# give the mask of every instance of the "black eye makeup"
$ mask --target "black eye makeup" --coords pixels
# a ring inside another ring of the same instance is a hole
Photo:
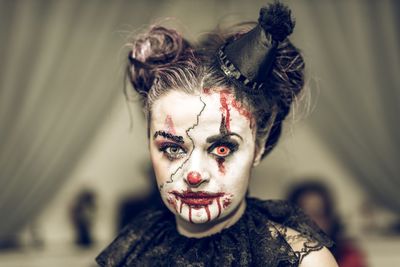
[[[183,147],[184,143],[183,137],[181,136],[175,135],[168,132],[163,131],[159,130],[161,131],[156,131],[154,135],[153,134],[153,138],[155,141],[158,137],[162,137],[164,139],[168,139],[164,141],[156,141],[156,145],[158,146],[158,150],[164,154],[171,161],[182,158],[187,154],[187,150]],[[169,140],[171,141],[166,141]]]
[[[163,142],[158,145],[158,150],[164,154],[168,159],[172,161],[173,160],[179,159],[184,157],[187,153],[186,149],[181,146],[178,144],[170,142]]]

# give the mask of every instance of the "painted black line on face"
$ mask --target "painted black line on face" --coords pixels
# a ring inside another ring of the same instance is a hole
[[[171,174],[170,179],[160,186],[160,190],[162,189],[165,183],[172,183],[173,181],[173,177],[179,170],[183,168],[183,167],[189,160],[195,148],[195,146],[194,142],[192,138],[189,134],[189,132],[195,128],[199,123],[199,119],[206,106],[206,104],[202,99],[200,95],[199,98],[200,100],[203,104],[203,106],[199,113],[197,115],[196,119],[196,123],[195,123],[185,131],[186,135],[191,142],[193,147],[192,148],[186,160]]]
[[[219,130],[221,135],[226,135],[229,131],[226,125],[226,120],[224,114],[221,114],[221,119],[220,128]]]
[[[213,143],[219,140],[224,140],[229,141],[231,140],[230,136],[236,136],[243,140],[243,139],[239,134],[235,133],[229,131],[226,124],[226,120],[224,114],[221,114],[221,121],[219,130],[220,134],[218,135],[214,135],[207,138],[206,141],[209,143]],[[234,142],[236,143],[235,140]]]
[[[153,137],[153,139],[155,139],[159,136],[161,136],[165,138],[173,141],[177,143],[182,144],[184,143],[183,137],[181,136],[174,135],[170,133],[163,131],[156,131]]]

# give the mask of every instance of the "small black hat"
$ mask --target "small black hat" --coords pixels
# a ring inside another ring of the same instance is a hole
[[[275,58],[276,49],[279,43],[286,39],[292,32],[295,24],[291,17],[291,12],[288,7],[278,2],[276,2],[265,7],[261,8],[257,26],[237,39],[226,43],[218,50],[218,59],[221,69],[228,78],[234,79],[247,87],[254,93],[259,92],[267,80]]]

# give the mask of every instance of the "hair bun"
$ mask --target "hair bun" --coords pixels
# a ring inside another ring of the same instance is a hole
[[[148,92],[157,76],[158,70],[178,61],[182,54],[184,53],[188,46],[185,40],[176,31],[159,26],[155,26],[143,35],[139,36],[132,44],[132,49],[129,55],[129,59],[128,74],[135,89],[140,93]]]
[[[131,56],[138,61],[144,63],[149,67],[153,66],[162,65],[173,61],[177,58],[181,51],[183,47],[183,41],[180,35],[176,31],[170,30],[159,26],[157,27],[153,27],[148,33],[137,40],[134,44]]]
[[[271,35],[273,40],[281,42],[288,36],[292,33],[295,25],[294,21],[291,17],[291,13],[290,9],[281,3],[277,2],[278,3],[271,4],[266,7],[264,7],[260,10],[259,23],[265,31]]]

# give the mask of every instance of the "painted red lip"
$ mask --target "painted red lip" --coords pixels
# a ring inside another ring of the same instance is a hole
[[[185,191],[181,193],[180,193],[176,191],[172,191],[171,193],[180,198],[182,202],[188,205],[193,206],[206,206],[211,204],[214,199],[221,197],[225,194],[223,193],[212,193],[201,191],[197,192],[189,191]]]

